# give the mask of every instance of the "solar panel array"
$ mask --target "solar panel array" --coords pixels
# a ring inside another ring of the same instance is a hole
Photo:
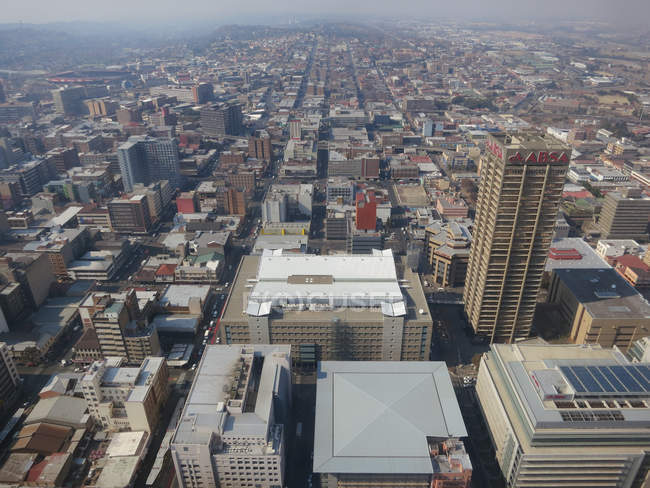
[[[586,366],[560,366],[560,370],[577,393],[615,395],[646,395],[650,393],[650,366],[644,364],[634,365]]]

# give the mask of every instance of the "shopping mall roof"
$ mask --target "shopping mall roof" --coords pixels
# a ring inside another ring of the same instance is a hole
[[[271,307],[291,305],[309,307],[327,306],[342,307],[381,307],[385,315],[402,315],[406,314],[403,294],[399,285],[392,251],[388,249],[383,251],[374,250],[372,255],[298,255],[281,251],[264,251],[260,259],[255,283],[251,291],[246,309],[248,315],[260,316],[270,314]]]

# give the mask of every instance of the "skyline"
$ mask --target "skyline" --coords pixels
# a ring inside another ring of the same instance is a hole
[[[509,0],[493,0],[487,5],[479,0],[470,0],[454,4],[439,1],[409,0],[398,5],[384,0],[379,2],[357,2],[353,6],[341,0],[334,0],[328,3],[328,8],[314,7],[315,2],[309,3],[290,0],[270,8],[266,2],[254,0],[243,5],[225,5],[204,0],[191,0],[181,12],[172,0],[164,0],[154,3],[146,1],[134,4],[121,0],[108,4],[95,0],[65,0],[56,4],[42,0],[31,0],[9,5],[3,11],[3,25],[15,23],[42,24],[65,22],[112,22],[146,24],[170,22],[184,24],[191,23],[220,25],[226,23],[259,23],[270,24],[283,23],[295,18],[299,21],[311,21],[317,19],[358,20],[364,18],[388,18],[393,17],[397,20],[420,19],[471,22],[481,21],[492,22],[537,22],[564,19],[572,21],[601,21],[613,25],[644,25],[643,19],[650,17],[650,4],[641,0],[628,0],[624,8],[606,0],[574,0],[570,2],[551,0],[544,3],[544,11],[540,13],[538,2],[534,0],[516,2]],[[196,22],[196,12],[201,12],[201,20]]]

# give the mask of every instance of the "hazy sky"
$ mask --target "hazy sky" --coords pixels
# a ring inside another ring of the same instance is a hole
[[[216,23],[245,22],[248,18],[252,22],[261,22],[265,15],[273,15],[276,21],[283,16],[326,15],[330,14],[338,17],[348,14],[356,18],[363,15],[433,17],[456,18],[460,20],[472,20],[483,19],[512,21],[516,19],[544,20],[561,18],[606,20],[616,23],[648,24],[650,19],[650,0],[355,0],[247,0],[241,1],[225,0],[4,0],[0,22],[18,22],[43,23],[59,21],[83,20],[98,21],[172,21],[176,19],[189,20],[196,18],[204,21],[212,18]],[[554,25],[548,24],[551,31]]]

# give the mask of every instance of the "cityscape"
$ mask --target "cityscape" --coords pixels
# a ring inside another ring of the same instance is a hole
[[[526,0],[519,5],[468,6],[440,4],[440,12],[415,0],[399,5],[332,4],[328,16],[306,4],[271,7],[254,3],[219,21],[201,0],[178,6],[177,21],[166,4],[139,25],[143,5],[135,1],[127,23],[119,23],[103,11],[126,15],[127,5],[97,6],[96,16],[69,15],[77,0],[63,0],[56,16],[42,0],[31,0],[10,8],[0,28],[0,487],[186,488],[650,488],[650,8],[642,3],[576,2],[566,7]]]

